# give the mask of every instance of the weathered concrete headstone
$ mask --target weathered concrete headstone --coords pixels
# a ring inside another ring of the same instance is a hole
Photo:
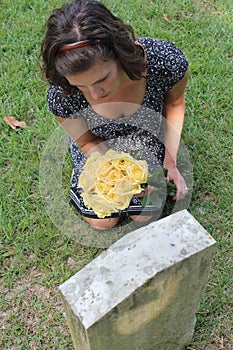
[[[123,237],[67,281],[59,287],[63,300],[67,318],[76,350],[179,350],[191,342],[195,324],[195,314],[198,309],[201,295],[206,283],[216,242],[194,218],[188,212],[184,210],[132,232]]]

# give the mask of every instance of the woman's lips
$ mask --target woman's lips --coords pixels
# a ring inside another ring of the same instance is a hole
[[[99,98],[103,99],[107,97],[108,97],[109,94],[106,94],[102,96]]]

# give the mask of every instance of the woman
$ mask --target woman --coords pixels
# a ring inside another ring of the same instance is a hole
[[[168,169],[168,180],[173,180],[177,188],[174,200],[179,200],[187,194],[187,188],[184,180],[176,166],[176,159],[183,125],[185,106],[184,94],[188,76],[188,64],[182,52],[171,43],[151,38],[143,38],[135,39],[132,27],[124,23],[116,17],[102,4],[94,0],[76,0],[53,11],[47,23],[47,31],[42,46],[43,68],[44,76],[51,85],[48,92],[48,102],[50,110],[71,136],[71,154],[74,167],[71,188],[71,199],[78,210],[84,215],[84,219],[97,229],[104,229],[112,227],[117,224],[119,217],[101,219],[85,216],[85,207],[80,196],[81,190],[77,188],[78,179],[83,165],[91,152],[97,151],[103,154],[110,148],[127,152],[142,159],[148,160],[150,170],[162,166]],[[138,205],[137,199],[133,198],[132,208]],[[132,219],[139,219],[134,213],[133,208],[131,214]],[[163,120],[162,115],[166,120],[165,135]]]

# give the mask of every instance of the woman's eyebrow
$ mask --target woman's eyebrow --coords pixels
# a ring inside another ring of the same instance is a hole
[[[94,85],[99,83],[106,79],[109,73],[108,72],[105,76],[99,79],[90,85]],[[85,87],[85,85],[78,84],[75,86],[81,87]]]

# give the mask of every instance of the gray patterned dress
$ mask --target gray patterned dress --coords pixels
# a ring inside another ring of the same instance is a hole
[[[50,111],[56,116],[75,119],[81,116],[85,118],[91,132],[105,141],[112,149],[128,152],[133,156],[139,159],[144,159],[148,162],[149,170],[153,170],[162,165],[164,157],[163,126],[163,104],[166,93],[177,83],[182,79],[188,68],[188,63],[184,55],[173,43],[151,38],[138,38],[146,53],[148,65],[147,83],[143,103],[133,115],[127,116],[121,115],[118,119],[103,118],[94,111],[80,91],[71,96],[62,97],[62,88],[58,86],[50,86],[47,98]],[[70,150],[74,168],[74,173],[71,185],[71,202],[82,215],[92,217],[96,217],[93,211],[86,208],[80,196],[82,190],[77,187],[79,176],[86,159],[86,157],[78,147],[72,138],[70,141]],[[142,208],[137,198],[134,197],[128,210],[129,215],[141,213]],[[153,212],[153,206],[142,209],[145,214]],[[112,215],[117,217],[117,213]]]

